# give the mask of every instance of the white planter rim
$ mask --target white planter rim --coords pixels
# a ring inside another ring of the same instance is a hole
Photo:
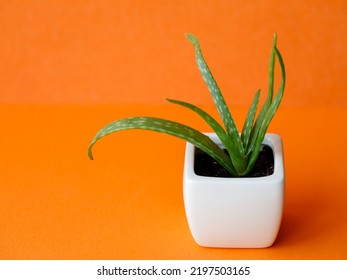
[[[221,177],[217,177],[201,176],[196,174],[194,170],[195,154],[195,146],[187,142],[185,155],[186,157],[185,162],[190,162],[194,163],[185,166],[184,171],[186,179],[190,179],[196,182],[201,181],[209,181],[214,182],[218,181],[218,184],[221,184],[221,181],[226,181],[227,184],[230,184],[232,180],[236,182],[241,185],[243,181],[248,184],[251,181],[255,181],[261,185],[262,183],[267,184],[270,182],[274,182],[283,181],[284,174],[283,173],[283,153],[282,142],[281,138],[278,134],[270,133],[266,133],[263,143],[264,144],[268,145],[272,148],[274,157],[274,173],[270,175],[261,177],[233,177],[229,178]],[[215,133],[203,133],[210,137],[213,141],[219,145],[221,145],[221,142]]]

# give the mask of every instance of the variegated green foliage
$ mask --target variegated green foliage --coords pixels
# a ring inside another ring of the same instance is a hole
[[[211,115],[199,108],[189,103],[176,100],[168,99],[169,102],[182,106],[191,110],[199,115],[211,128],[218,136],[228,152],[229,156],[225,154],[222,148],[217,145],[206,135],[188,126],[175,122],[163,119],[151,117],[135,117],[127,118],[115,121],[105,126],[99,131],[91,142],[88,151],[89,158],[93,160],[92,148],[99,139],[107,135],[121,130],[138,129],[150,130],[171,135],[182,139],[191,143],[212,157],[234,176],[245,176],[251,172],[257,158],[268,127],[281,102],[285,86],[285,70],[283,61],[281,55],[276,46],[277,38],[275,34],[271,51],[269,69],[269,85],[267,97],[257,117],[256,114],[260,97],[260,90],[257,91],[247,115],[241,134],[239,132],[218,86],[202,54],[198,40],[194,35],[188,34],[186,36],[195,48],[196,61],[201,74],[211,94],[224,126],[220,125]],[[273,97],[275,64],[276,56],[281,70],[282,78],[280,86],[275,97]]]

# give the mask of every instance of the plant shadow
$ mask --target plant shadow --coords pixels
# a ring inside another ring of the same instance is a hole
[[[286,199],[281,227],[278,235],[273,247],[299,246],[302,244],[310,243],[310,240],[324,238],[328,232],[332,230],[333,225],[329,226],[322,226],[322,224],[329,225],[329,217],[326,213],[331,213],[333,205],[323,196],[319,195],[316,196],[311,193],[307,192],[299,196],[290,197]],[[320,189],[318,185],[316,189]]]

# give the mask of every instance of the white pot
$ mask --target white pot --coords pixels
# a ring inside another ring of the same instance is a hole
[[[284,172],[282,142],[280,136],[267,133],[263,143],[268,145],[272,148],[274,156],[274,172],[271,176],[252,178],[222,178],[198,176],[194,173],[195,147],[187,142],[184,169],[184,184],[183,188],[185,209],[191,233],[194,239],[200,246],[230,248],[259,248],[271,246],[275,240],[279,230],[281,221],[284,201]],[[219,138],[213,133],[207,135],[217,144],[221,145]]]

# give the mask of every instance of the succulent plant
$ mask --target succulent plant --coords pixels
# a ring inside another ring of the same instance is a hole
[[[198,114],[207,123],[220,139],[228,153],[227,155],[222,148],[216,144],[206,135],[191,127],[172,121],[160,118],[139,116],[121,119],[108,124],[101,129],[91,141],[88,150],[89,159],[93,159],[92,150],[95,143],[101,138],[109,134],[119,131],[133,129],[143,129],[168,134],[182,139],[189,142],[210,156],[235,177],[247,176],[251,171],[257,159],[268,127],[281,102],[285,86],[285,69],[282,57],[276,46],[277,40],[276,33],[274,36],[269,65],[268,93],[265,101],[256,118],[257,109],[260,97],[260,89],[256,92],[240,134],[218,86],[202,54],[198,40],[193,34],[186,34],[187,39],[191,42],[195,49],[196,61],[201,74],[211,94],[216,107],[223,123],[224,127],[217,122],[211,115],[196,106],[189,103],[177,100],[167,99],[170,102],[187,108]],[[274,94],[274,77],[276,56],[280,66],[282,77],[280,85],[275,97]]]

